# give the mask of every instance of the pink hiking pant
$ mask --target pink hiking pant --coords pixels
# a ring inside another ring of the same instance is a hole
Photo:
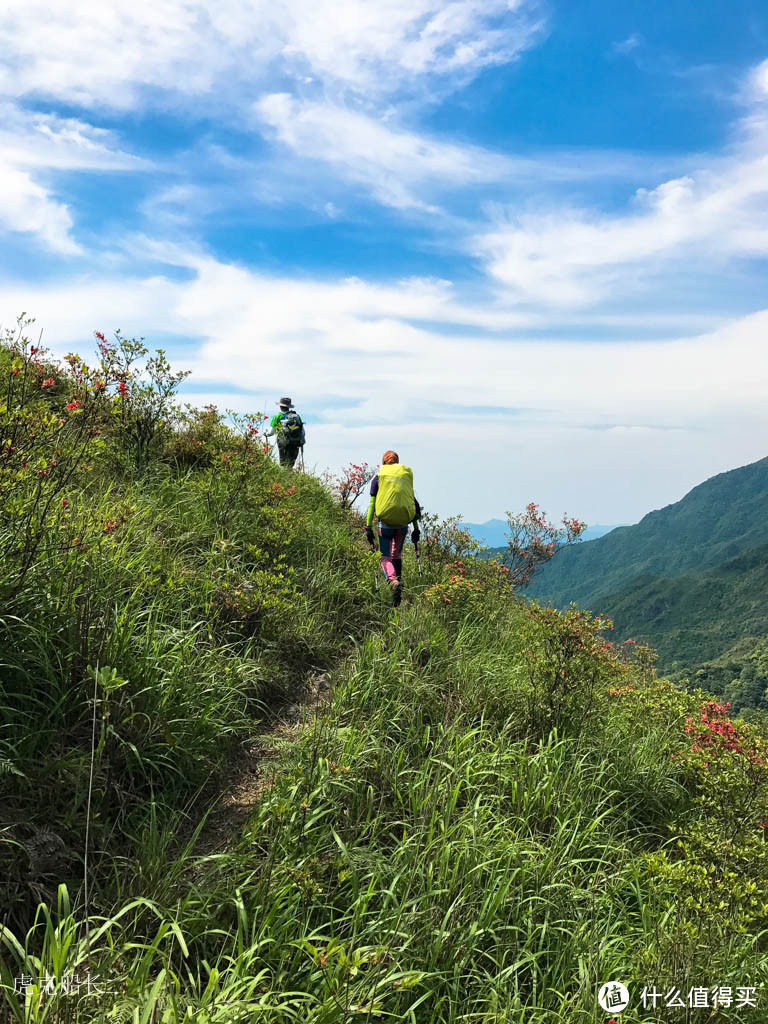
[[[398,569],[401,564],[403,545],[408,532],[408,527],[393,527],[380,524],[378,528],[379,544],[381,555],[381,567],[389,582],[398,577]]]

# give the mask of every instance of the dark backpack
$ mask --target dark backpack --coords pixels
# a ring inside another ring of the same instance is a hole
[[[302,446],[305,442],[305,433],[303,423],[299,414],[295,410],[291,410],[281,416],[281,424],[283,443],[289,445]]]

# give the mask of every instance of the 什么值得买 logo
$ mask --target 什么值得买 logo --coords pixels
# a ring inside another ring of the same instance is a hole
[[[629,1002],[629,993],[626,987],[621,982],[613,981],[602,984],[598,992],[598,1002],[602,1009],[608,1012],[618,1013],[625,1009]]]

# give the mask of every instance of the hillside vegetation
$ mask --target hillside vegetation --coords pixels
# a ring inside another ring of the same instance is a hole
[[[736,712],[742,712],[751,719],[763,720],[768,711],[768,637],[745,636],[717,658],[701,662],[693,661],[694,667],[681,670],[673,675],[681,686],[697,686],[718,694],[722,694]]]
[[[765,597],[768,592],[768,544],[744,552],[715,568],[696,573],[687,573],[671,578],[640,578],[622,592],[610,594],[601,600],[601,607],[609,608],[619,636],[642,636],[659,651],[659,664],[666,669],[673,670],[713,658],[733,646],[740,638],[768,633],[768,612]]]
[[[526,593],[561,606],[575,600],[596,611],[612,616],[618,636],[644,639],[658,651],[660,670],[675,673],[676,679],[719,681],[714,691],[723,697],[747,691],[731,685],[738,676],[725,680],[722,671],[709,672],[704,664],[717,659],[744,638],[768,637],[768,608],[764,599],[768,577],[768,519],[764,514],[768,501],[768,458],[713,478],[693,490],[680,502],[645,517],[638,525],[619,529],[599,540],[560,551],[539,573]],[[755,704],[738,699],[738,707],[760,706],[764,695],[751,686]]]
[[[765,512],[768,495],[768,461],[767,457],[758,462],[717,475],[694,488],[678,502],[647,514],[637,525],[617,528],[606,536],[562,550],[552,562],[542,568],[526,593],[540,600],[551,600],[558,608],[574,601],[585,607],[605,611],[605,596],[622,592],[640,578],[645,582],[648,577],[672,577],[721,565],[745,551],[768,543],[768,517]]]
[[[423,1023],[593,1024],[598,985],[614,978],[628,985],[634,999],[620,1019],[629,1024],[688,1020],[688,1010],[641,1009],[641,987],[755,986],[764,1006],[768,966],[768,739],[703,692],[687,693],[656,677],[651,652],[637,644],[613,645],[610,624],[573,608],[561,613],[519,600],[498,563],[473,557],[476,546],[455,521],[424,523],[420,573],[407,546],[404,605],[394,611],[354,512],[341,507],[333,488],[308,475],[279,469],[270,456],[257,418],[225,418],[216,409],[181,410],[172,403],[178,376],[132,342],[101,343],[94,369],[75,358],[59,367],[18,336],[0,348],[3,438],[0,459],[2,757],[0,1019],[15,1022],[170,1024],[332,1024],[363,1019]],[[230,786],[244,747],[262,760],[246,824],[207,817],[217,796]],[[748,1012],[735,1000],[718,1018],[740,1022]],[[302,703],[295,727],[271,728],[282,717],[297,717],[285,703]]]

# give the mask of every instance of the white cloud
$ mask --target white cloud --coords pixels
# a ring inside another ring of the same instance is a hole
[[[164,230],[171,231],[176,228],[185,228],[192,224],[199,224],[200,218],[215,209],[216,201],[211,191],[189,183],[180,183],[161,187],[158,191],[151,195],[140,204],[141,213],[153,226],[153,230],[158,231]]]
[[[603,214],[588,210],[560,209],[498,216],[495,225],[475,238],[476,252],[486,261],[490,274],[520,298],[555,305],[590,304],[612,295],[626,295],[649,282],[674,272],[690,272],[703,265],[710,269],[737,257],[768,255],[768,139],[764,139],[759,154],[712,162],[712,166],[635,193],[629,209],[617,214]]]
[[[644,41],[642,36],[638,32],[633,32],[623,40],[619,41],[613,43],[611,49],[613,53],[622,56],[626,56],[635,51],[638,47],[642,46]]]
[[[396,420],[392,402],[402,402],[413,418],[448,405],[456,411],[481,404],[527,410],[532,419],[583,427],[665,428],[714,429],[745,416],[768,419],[764,399],[768,383],[765,341],[768,312],[746,317],[709,334],[651,342],[591,342],[484,336],[471,329],[482,326],[495,314],[480,304],[472,308],[456,301],[448,282],[412,279],[388,287],[351,279],[329,283],[268,276],[198,256],[188,259],[191,279],[174,281],[161,277],[138,280],[82,279],[57,288],[43,285],[0,289],[0,308],[9,322],[20,304],[46,325],[49,339],[63,345],[112,325],[149,337],[159,322],[167,332],[200,338],[199,348],[188,357],[198,377],[258,389],[288,387],[305,397],[317,393],[367,401],[365,419]],[[465,331],[449,337],[422,323],[467,323]]]
[[[73,255],[81,251],[72,234],[73,219],[68,205],[57,197],[55,188],[47,184],[51,171],[101,171],[136,170],[147,167],[147,162],[116,149],[113,134],[79,120],[25,110],[7,101],[0,106],[0,230],[33,234],[46,247],[63,255]]]
[[[0,48],[6,63],[0,75],[0,95],[42,94],[85,106],[128,107],[155,100],[151,90],[163,90],[181,97],[232,94],[232,86],[261,81],[268,70],[290,75],[300,83],[317,77],[322,83],[369,94],[397,91],[426,75],[471,75],[489,64],[512,60],[536,38],[541,26],[530,16],[531,3],[525,0],[371,0],[296,0],[276,5],[263,0],[219,0],[214,6],[202,0],[165,0],[160,4],[145,0],[78,0],[77,5],[53,5],[36,0],[9,0],[0,16]]]
[[[0,161],[0,228],[9,231],[35,234],[49,248],[62,254],[71,255],[79,252],[79,247],[71,236],[72,219],[67,205],[55,200],[47,190],[33,180],[28,173]]]
[[[335,168],[342,176],[367,186],[379,201],[394,207],[425,206],[415,193],[415,188],[427,186],[431,192],[444,188],[499,180],[509,168],[506,159],[477,147],[453,145],[390,126],[383,120],[328,103],[301,103],[287,93],[265,95],[255,106],[257,117],[273,129],[278,139],[302,157],[327,163]]]
[[[749,83],[752,87],[754,99],[762,100],[768,100],[768,59],[763,61],[754,69],[749,77]]]
[[[657,342],[590,342],[485,336],[471,328],[509,317],[510,328],[521,325],[511,314],[459,303],[449,282],[412,279],[388,287],[356,279],[327,282],[268,276],[165,246],[164,258],[187,262],[190,279],[89,277],[54,285],[0,286],[0,313],[8,325],[22,307],[36,315],[47,342],[61,352],[74,347],[85,356],[92,350],[92,330],[119,327],[159,345],[158,326],[173,336],[198,339],[182,351],[171,345],[180,366],[193,368],[194,402],[212,401],[245,409],[261,409],[279,394],[290,393],[311,421],[308,462],[323,467],[361,458],[375,460],[386,447],[400,447],[416,470],[428,506],[478,519],[538,500],[554,515],[566,510],[595,521],[628,521],[682,495],[683,491],[708,475],[762,456],[768,421],[768,361],[765,356],[768,311],[744,318],[709,333]],[[448,338],[426,322],[467,323],[464,331]],[[479,413],[482,405],[510,410]],[[461,466],[461,488],[456,485],[455,466]]]
[[[746,109],[734,126],[733,140],[724,154],[701,159],[684,174],[652,187],[637,189],[619,211],[604,212],[596,208],[551,205],[497,210],[489,227],[479,231],[473,241],[473,252],[485,262],[490,275],[506,289],[509,298],[552,306],[573,307],[594,305],[608,298],[623,298],[655,288],[656,299],[685,277],[699,274],[703,277],[742,258],[768,257],[768,60],[746,74],[740,98]]]

